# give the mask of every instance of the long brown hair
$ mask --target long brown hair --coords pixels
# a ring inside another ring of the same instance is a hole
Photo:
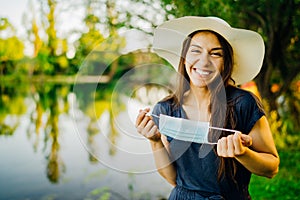
[[[213,31],[209,30],[199,30],[189,34],[183,43],[182,47],[181,56],[178,68],[178,77],[177,86],[175,92],[166,99],[173,99],[173,106],[181,106],[183,103],[184,93],[190,89],[190,79],[186,71],[185,66],[185,58],[191,42],[193,36],[200,32],[210,32],[216,35],[221,45],[223,52],[224,66],[220,73],[213,82],[208,85],[210,92],[210,98],[209,111],[211,115],[210,122],[211,125],[217,127],[224,127],[228,125],[233,128],[237,125],[233,116],[233,109],[232,102],[227,102],[226,97],[226,89],[229,85],[230,81],[234,83],[234,81],[231,76],[233,69],[233,50],[230,44],[219,34]],[[229,175],[232,179],[235,175],[236,167],[232,159],[227,159],[220,157],[220,164],[218,172],[218,176],[219,180],[223,177]],[[228,135],[228,133],[215,130],[211,130],[214,134],[210,134],[218,137],[217,139]],[[216,148],[214,150],[216,153]]]

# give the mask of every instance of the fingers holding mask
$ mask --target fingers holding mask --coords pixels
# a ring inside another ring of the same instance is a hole
[[[152,119],[150,120],[149,120],[144,130],[145,131],[143,135],[147,138],[151,140],[156,141],[160,140],[161,136],[158,130],[158,128]]]
[[[152,117],[146,115],[149,111],[149,109],[143,109],[145,110],[140,110],[139,114],[137,117],[136,122],[136,126],[138,133],[139,133],[148,139],[156,141],[160,139],[160,134],[158,130],[158,128],[152,119]]]
[[[149,108],[145,108],[147,109],[139,110],[139,113],[136,119],[136,122],[135,127],[138,128],[143,127],[141,126],[145,125],[146,122],[144,120],[146,115],[150,110]]]
[[[224,137],[218,140],[217,147],[217,152],[219,156],[224,157],[234,157],[234,146],[232,142],[232,136],[226,136],[228,137]]]
[[[235,150],[234,152],[236,156],[243,155],[245,153],[246,149],[247,148],[252,145],[252,140],[251,136],[243,134],[240,132],[236,132],[233,136],[233,140],[235,148]]]
[[[230,135],[226,137],[224,137],[218,140],[217,147],[217,152],[219,156],[224,157],[233,157],[241,155],[245,152],[248,145],[244,145],[243,143],[242,136],[245,136],[239,132],[237,132],[233,135]],[[249,135],[248,137],[250,137]]]
[[[149,120],[151,120],[150,116],[145,115],[148,113],[148,110],[146,109],[142,110],[141,109],[137,117],[136,121],[136,125],[135,125],[137,129],[137,130],[140,134],[144,135],[145,129]]]

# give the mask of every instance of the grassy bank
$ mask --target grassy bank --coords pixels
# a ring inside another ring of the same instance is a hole
[[[0,80],[1,84],[22,83],[45,83],[66,84],[87,83],[107,83],[110,81],[110,77],[106,75],[97,76],[95,75],[84,75],[78,74],[80,75],[57,75],[53,76],[47,75],[43,75],[23,76],[18,76],[12,75],[0,76]]]
[[[294,150],[289,151],[285,150],[279,152],[280,156],[280,161],[281,159],[279,172],[273,179],[269,179],[253,175],[251,180],[250,187],[250,192],[253,200],[293,200],[300,199],[300,151]]]

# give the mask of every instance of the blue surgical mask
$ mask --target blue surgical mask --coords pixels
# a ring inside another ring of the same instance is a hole
[[[185,152],[192,142],[201,144],[199,151],[199,158],[204,158],[212,150],[223,130],[224,131],[233,132],[231,133],[237,132],[234,130],[209,126],[209,122],[203,122],[190,120],[182,118],[173,117],[166,115],[161,114],[159,116],[152,114],[150,115],[155,118],[156,123],[159,118],[159,130],[162,135],[168,136],[174,139],[170,143],[171,147],[172,145],[174,155],[172,155],[174,160],[178,158]],[[214,134],[213,137],[209,137],[209,134]],[[210,131],[211,129],[216,131]]]
[[[175,139],[180,140],[204,144],[215,144],[208,141],[209,126],[209,122],[205,122],[189,120],[186,119],[173,117],[161,114],[159,118],[159,130],[161,134],[171,137]]]

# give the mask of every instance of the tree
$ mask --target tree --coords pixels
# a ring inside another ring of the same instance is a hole
[[[68,62],[66,57],[67,47],[67,43],[65,39],[61,39],[57,37],[57,31],[55,25],[55,18],[56,4],[57,4],[56,0],[47,0],[47,3],[49,11],[47,15],[48,26],[46,30],[46,31],[48,38],[47,42],[48,60],[51,67],[52,65],[52,70],[49,72],[52,74],[57,74],[60,72],[64,72],[64,71],[68,66]]]
[[[78,71],[80,65],[88,55],[99,43],[103,42],[105,38],[104,37],[98,29],[97,26],[98,26],[100,22],[100,18],[93,13],[95,12],[94,7],[96,2],[89,0],[88,0],[85,6],[85,13],[86,11],[85,17],[83,20],[85,25],[87,29],[87,32],[81,34],[80,38],[75,42],[76,51],[75,56],[72,60],[72,64],[77,67],[73,67]]]
[[[118,17],[118,12],[116,12],[115,5],[114,1],[110,0],[101,0],[93,1],[89,0],[85,6],[86,14],[84,19],[84,23],[87,29],[87,32],[82,34],[78,40],[75,45],[76,49],[76,53],[75,57],[72,62],[78,66],[85,65],[85,66],[89,65],[90,66],[85,68],[85,72],[81,71],[81,73],[85,73],[85,75],[102,75],[106,69],[109,69],[109,76],[112,77],[118,67],[118,63],[113,61],[119,56],[118,53],[121,48],[125,46],[125,42],[124,38],[119,35],[118,28],[120,27],[120,23]],[[102,9],[103,11],[100,16],[96,14],[98,9]],[[101,29],[100,27],[106,27]]]
[[[7,18],[0,18],[0,75],[3,75],[14,72],[14,65],[16,61],[22,59],[24,56],[24,45],[22,41],[16,37],[16,34],[15,29],[8,20]]]
[[[29,74],[46,74],[51,75],[65,73],[67,70],[68,72],[69,62],[66,55],[68,49],[67,42],[66,38],[59,38],[57,35],[56,22],[58,14],[57,7],[58,1],[54,0],[40,0],[40,9],[38,13],[41,17],[36,17],[36,12],[34,8],[33,4],[30,0],[29,8],[31,11],[30,15],[31,20],[29,20],[27,28],[27,32],[29,41],[32,42],[33,48],[33,58],[29,61],[31,61],[34,68],[29,70]]]

